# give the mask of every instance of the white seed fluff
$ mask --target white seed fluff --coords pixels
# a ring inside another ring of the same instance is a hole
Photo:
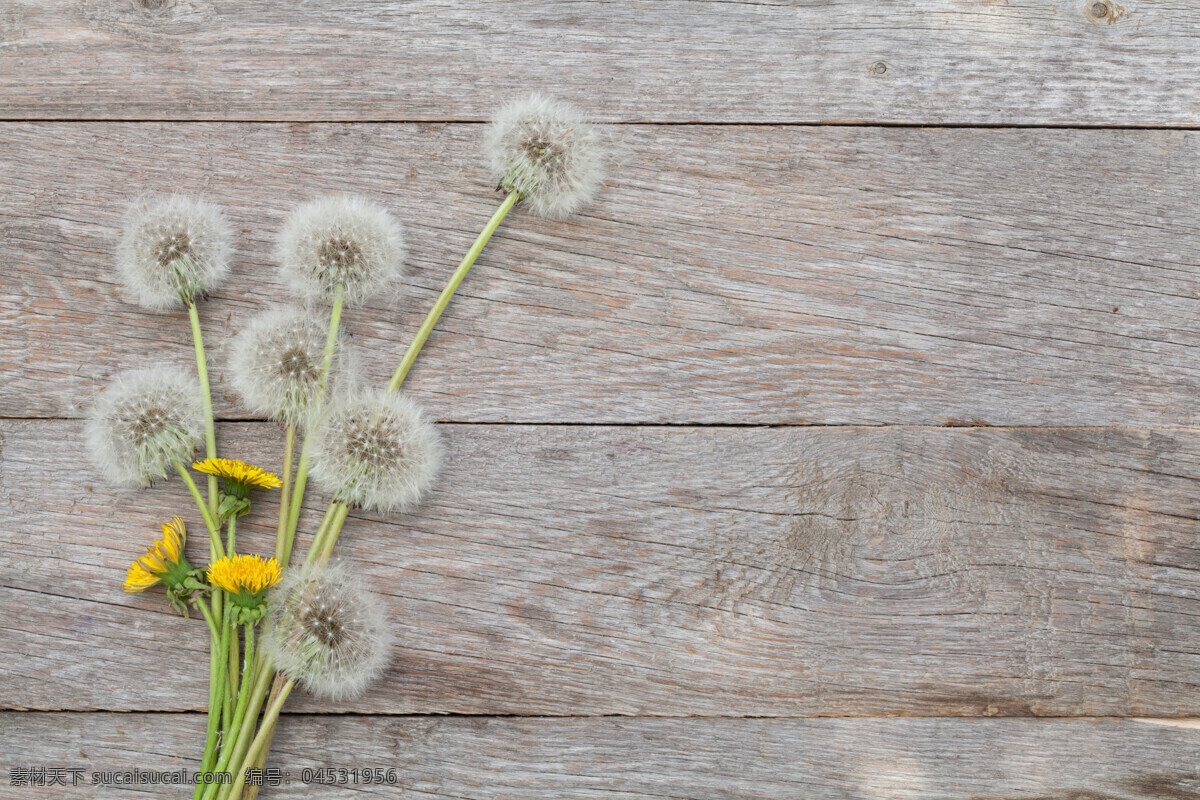
[[[305,427],[317,396],[320,373],[328,331],[313,310],[286,307],[268,310],[255,317],[230,343],[231,352],[229,361],[231,382],[250,410],[290,425]],[[344,344],[338,347],[344,353]]]
[[[179,368],[166,366],[123,372],[98,396],[89,413],[86,431],[90,452],[95,463],[114,484],[129,486],[146,486],[174,471],[174,461],[190,464],[193,453],[203,440],[204,426],[199,383],[193,375]]]
[[[311,473],[314,480],[338,499],[350,505],[383,512],[403,512],[415,506],[434,481],[441,459],[441,448],[437,433],[416,404],[404,396],[379,390],[357,389],[334,401],[310,431]]]
[[[300,206],[289,215],[279,236],[277,254],[283,276],[294,293],[307,302],[332,303],[337,285],[343,285],[345,303],[353,307],[386,290],[397,293],[403,268],[404,240],[400,223],[382,206],[359,196],[335,195],[311,201]]]
[[[334,563],[322,569],[312,565],[290,568],[269,596],[264,639],[264,646],[278,669],[318,697],[339,700],[358,696],[387,668],[392,640],[385,623],[385,616],[377,597],[367,590],[361,579],[342,564]]]
[[[575,213],[593,199],[602,182],[607,148],[600,130],[588,122],[572,107],[564,103],[535,94],[527,98],[510,104],[497,113],[485,131],[485,150],[492,175],[505,192],[519,192],[523,204],[541,216],[559,218]]]
[[[117,271],[124,286],[142,307],[158,310],[177,308],[216,287],[227,276],[233,252],[233,233],[220,208],[202,199],[181,195],[142,198],[135,202],[125,216],[117,248]]]

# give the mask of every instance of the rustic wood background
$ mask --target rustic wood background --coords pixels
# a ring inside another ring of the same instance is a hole
[[[433,335],[407,387],[440,420],[450,456],[440,488],[417,514],[391,518],[354,513],[341,548],[388,598],[400,644],[388,676],[365,699],[337,706],[297,697],[273,752],[276,765],[396,767],[400,787],[283,787],[263,797],[562,798],[947,798],[1068,800],[1200,798],[1200,284],[1200,88],[1200,5],[1186,0],[826,0],[819,2],[388,0],[249,3],[238,0],[2,0],[0,29],[0,765],[98,769],[194,767],[201,747],[207,666],[202,621],[183,621],[156,595],[123,595],[122,571],[163,517],[190,504],[177,480],[140,494],[104,486],[80,452],[81,414],[115,370],[146,361],[192,363],[185,318],[143,312],[123,298],[110,270],[119,215],[141,191],[201,192],[226,206],[243,237],[233,280],[205,305],[223,452],[278,467],[281,430],[247,414],[224,384],[222,342],[265,304],[287,300],[270,258],[272,237],[290,206],[319,192],[358,191],[384,201],[406,224],[411,245],[405,298],[348,317],[367,378],[382,381],[496,199],[480,163],[479,125],[500,102],[535,88],[569,99],[613,125],[619,159],[597,204],[565,223],[510,216]],[[114,790],[14,788],[0,774],[0,798],[111,797]],[[244,526],[247,545],[266,550],[275,510],[266,506]],[[118,796],[186,797],[190,792],[143,786]],[[313,493],[304,520],[310,531],[323,498]]]

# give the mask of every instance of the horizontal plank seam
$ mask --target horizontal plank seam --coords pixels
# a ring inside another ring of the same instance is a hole
[[[545,720],[615,719],[626,720],[683,720],[710,721],[743,719],[783,721],[848,720],[878,720],[899,719],[972,721],[1013,720],[1061,721],[1066,720],[1107,721],[1131,721],[1163,725],[1200,724],[1200,717],[1149,717],[1142,715],[1119,716],[1113,715],[943,715],[887,714],[871,715],[819,714],[808,716],[786,715],[681,715],[577,714],[462,713],[458,712],[400,713],[344,711],[318,712],[285,710],[282,715],[295,718],[306,717],[333,718],[351,717],[424,720],[429,718],[464,719]],[[0,708],[0,715],[33,714],[75,715],[94,714],[114,714],[196,717],[207,715],[207,711],[196,709],[174,710],[88,709],[30,709]]]
[[[942,123],[922,121],[813,121],[795,120],[773,121],[713,121],[622,120],[603,123],[608,125],[682,127],[838,127],[871,128],[963,129],[1080,130],[1187,131],[1200,130],[1200,123],[1161,124],[1157,123],[1138,124],[1072,123]],[[362,119],[348,118],[203,118],[41,117],[0,117],[0,124],[39,123],[74,123],[85,124],[108,123],[135,124],[234,124],[277,125],[312,124],[365,125],[444,124],[465,125],[482,125],[488,123],[485,119],[429,118]]]
[[[825,423],[681,422],[611,421],[506,421],[435,419],[435,424],[450,426],[505,427],[567,427],[612,428],[638,427],[651,428],[712,428],[757,429],[834,428],[858,429],[967,430],[1019,431],[1026,430],[1049,431],[1200,431],[1200,426],[1190,425],[1043,425],[967,424],[949,423],[937,425],[908,423]],[[0,416],[0,422],[82,422],[86,418],[59,416]],[[222,418],[215,418],[216,423],[281,425],[275,421],[260,418]]]

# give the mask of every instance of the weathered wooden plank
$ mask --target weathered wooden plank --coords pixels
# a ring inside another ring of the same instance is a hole
[[[703,798],[707,800],[821,800],[875,800],[879,798],[1081,800],[1186,800],[1200,797],[1200,727],[1146,720],[760,719],[556,719],[299,716],[285,717],[272,751],[272,764],[289,771],[290,783],[262,792],[268,798],[321,797],[410,796],[480,800]],[[203,732],[203,716],[163,714],[24,714],[0,713],[0,733],[6,743],[3,760],[8,767],[57,766],[78,768],[85,783],[96,773],[135,769],[160,771],[195,770]],[[333,788],[304,785],[305,770],[327,767],[396,769],[394,786],[344,784]],[[155,797],[191,797],[185,787],[143,787]],[[109,789],[89,785],[66,790],[71,797],[105,797]],[[0,797],[26,800],[39,790],[4,785]]]
[[[352,7],[330,0],[265,5],[223,0],[101,3],[93,0],[16,0],[0,14],[0,113],[9,118],[320,120],[457,120],[486,118],[500,99],[537,87],[578,99],[610,119],[646,121],[812,122],[849,121],[938,123],[1195,125],[1200,115],[1200,93],[1183,77],[1200,71],[1200,11],[1195,4],[1069,0],[1031,4],[926,0],[883,3],[848,0],[816,4],[656,1],[624,2],[359,2]]]
[[[1192,430],[860,428],[722,428],[447,425],[448,463],[439,488],[419,513],[386,520],[356,512],[339,547],[385,595],[400,645],[388,676],[360,701],[330,707],[299,697],[295,709],[407,713],[717,715],[1200,715],[1200,551],[1194,540],[1200,509],[1200,433]],[[103,488],[80,462],[78,422],[4,421],[0,493],[9,520],[0,533],[0,615],[6,646],[0,654],[0,705],[7,708],[173,710],[203,708],[207,675],[202,622],[175,617],[159,595],[122,595],[123,567],[144,548],[156,522],[188,505],[178,480],[142,494]],[[276,466],[280,435],[266,423],[228,423],[219,430],[224,453]],[[244,548],[268,550],[275,510],[269,503],[238,528]],[[311,532],[318,509],[315,498],[304,523]]]
[[[550,223],[518,214],[504,224],[426,348],[409,386],[441,419],[504,422],[662,422],[1145,425],[1200,424],[1200,318],[1195,265],[1200,262],[1200,229],[1193,214],[1200,133],[1150,131],[954,130],[654,126],[623,129],[626,156],[593,211],[567,223]],[[235,280],[203,309],[219,382],[224,362],[220,342],[267,302],[286,299],[271,263],[271,239],[289,205],[320,191],[360,191],[386,200],[410,228],[410,299],[348,315],[368,379],[383,381],[450,271],[496,203],[478,162],[476,126],[121,124],[9,124],[1,127],[0,190],[0,415],[74,417],[115,370],[147,360],[192,359],[186,324],[180,315],[149,315],[122,300],[109,272],[119,216],[141,190],[204,191],[226,205],[245,236]],[[223,389],[217,401],[222,417],[244,416]]]

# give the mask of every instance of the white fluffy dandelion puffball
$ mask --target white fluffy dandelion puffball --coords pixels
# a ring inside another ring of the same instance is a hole
[[[376,390],[359,389],[335,401],[311,431],[311,473],[315,481],[339,500],[350,505],[383,512],[402,512],[414,507],[432,484],[441,461],[441,448],[436,431],[415,403],[402,395]]]
[[[337,700],[359,696],[385,669],[389,659],[391,643],[383,611],[376,596],[369,592],[359,577],[342,564],[336,563],[323,568],[313,565],[291,568],[269,596],[264,642],[276,668],[318,697]]]
[[[123,285],[142,307],[158,310],[177,308],[211,291],[228,273],[233,251],[233,233],[219,207],[202,199],[180,195],[140,198],[126,213],[117,248],[117,270]]]
[[[310,311],[297,308],[277,308],[258,314],[232,341],[229,365],[232,384],[250,410],[293,426],[304,427],[318,394],[320,374],[328,332]],[[344,346],[339,348],[344,355]]]
[[[534,212],[545,217],[560,218],[576,212],[593,199],[601,184],[606,157],[604,137],[596,126],[585,121],[575,109],[564,103],[535,94],[529,98],[509,104],[495,116],[485,133],[485,149],[492,175],[505,192],[519,192],[522,202]]]
[[[146,486],[173,471],[174,462],[190,463],[193,454],[202,441],[204,432],[199,383],[191,374],[174,367],[160,367],[127,371],[119,374],[93,404],[87,422],[87,438],[93,461],[114,484],[130,486]]]
[[[336,195],[311,201],[300,206],[289,215],[279,236],[277,251],[282,273],[292,291],[305,301],[331,303],[338,285],[342,285],[346,305],[357,305],[386,290],[397,292],[404,255],[404,240],[400,223],[379,204],[358,196]]]

